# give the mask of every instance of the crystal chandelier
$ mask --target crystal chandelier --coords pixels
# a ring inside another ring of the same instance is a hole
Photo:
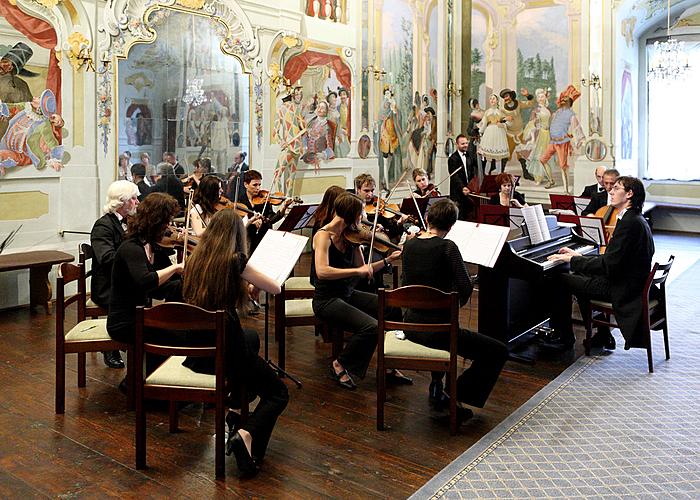
[[[187,86],[183,97],[182,98],[183,102],[189,105],[198,106],[205,102],[206,98],[204,94],[204,90],[202,89],[203,79],[199,78],[195,78],[191,80],[187,79]]]
[[[684,50],[684,46],[685,42],[676,40],[670,36],[670,0],[668,0],[667,11],[667,40],[662,42],[658,41],[654,42],[652,56],[647,75],[647,81],[653,80],[670,82],[676,80],[683,80],[687,75],[690,69],[687,55]]]

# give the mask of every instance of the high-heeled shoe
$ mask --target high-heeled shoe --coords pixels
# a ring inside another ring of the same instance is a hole
[[[227,455],[234,454],[237,464],[239,470],[242,478],[249,478],[254,476],[258,473],[258,468],[253,458],[248,451],[242,438],[239,432],[235,432],[237,433],[230,435],[227,444]]]

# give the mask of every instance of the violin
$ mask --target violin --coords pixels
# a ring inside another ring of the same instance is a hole
[[[430,197],[438,197],[442,195],[440,193],[436,186],[432,183],[430,183],[426,188],[424,192],[420,193],[420,196],[425,197],[423,198]]]
[[[373,242],[372,239],[372,230],[365,227],[358,228],[353,226],[349,226],[343,231],[342,235],[346,242],[351,245],[368,245],[373,243],[373,249],[381,254],[385,254],[395,250],[401,250],[401,247],[393,243],[387,238],[378,233],[375,233]]]
[[[600,208],[593,214],[593,216],[602,218],[605,228],[606,232],[606,236],[608,240],[611,238],[618,220],[618,216],[619,212],[617,208],[613,207],[612,205],[608,205]]]
[[[369,215],[373,215],[377,213],[381,216],[387,219],[390,219],[396,216],[406,216],[408,221],[415,224],[416,222],[415,217],[403,213],[399,211],[399,205],[386,203],[384,200],[380,200],[378,212],[377,210],[377,197],[375,197],[372,202],[365,205],[365,212]]]
[[[161,239],[157,244],[159,246],[163,248],[170,248],[170,249],[184,245],[184,238],[179,229],[172,225],[168,225]],[[199,238],[193,235],[187,234],[187,243],[188,251],[191,252],[197,244],[199,240]]]
[[[219,200],[214,206],[214,208],[217,212],[221,210],[228,209],[232,209],[236,211],[240,217],[248,216],[252,218],[260,214],[250,209],[244,204],[240,202],[234,202],[222,195]]]
[[[258,194],[250,201],[254,205],[258,205],[267,203],[273,205],[278,205],[284,202],[289,199],[291,199],[293,203],[303,203],[302,199],[298,197],[287,197],[281,192],[275,192],[271,193],[266,190],[260,190]]]

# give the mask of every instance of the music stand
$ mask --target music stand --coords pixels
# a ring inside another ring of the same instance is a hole
[[[404,214],[406,214],[415,218],[416,221],[424,220],[428,205],[431,198],[422,198],[418,197],[414,198],[409,196],[409,197],[403,199],[399,210]],[[416,203],[420,212],[420,216],[416,208]]]
[[[299,205],[293,206],[278,229],[280,231],[289,232],[306,228],[313,227],[315,213],[318,207],[318,204],[311,204],[309,205]]]
[[[563,210],[569,210],[576,214],[580,213],[577,211],[573,196],[567,195],[549,194],[551,206],[552,209]]]
[[[513,207],[509,207],[509,226],[511,230],[520,228],[524,222],[524,216],[521,208]]]
[[[19,231],[22,227],[22,224],[15,229],[16,230],[11,231],[8,235],[0,244],[0,253],[2,253],[7,246],[8,248],[10,244],[13,240],[15,236]]]
[[[501,226],[510,227],[509,214],[509,208],[498,205],[481,205],[479,212],[479,223]]]
[[[580,222],[582,237],[586,238],[595,242],[600,246],[607,246],[607,233],[605,229],[605,225],[602,217],[585,216],[579,218]]]

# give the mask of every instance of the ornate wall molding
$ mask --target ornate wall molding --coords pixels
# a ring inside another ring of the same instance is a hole
[[[98,125],[100,129],[104,155],[107,154],[109,138],[112,127],[112,88],[115,84],[113,66],[117,57],[126,57],[131,47],[137,43],[150,43],[156,39],[156,25],[169,9],[195,14],[207,16],[220,21],[224,27],[219,34],[222,41],[221,47],[224,52],[236,57],[240,60],[244,70],[252,74],[254,103],[251,110],[254,115],[258,149],[262,146],[263,120],[262,65],[259,34],[259,28],[253,27],[244,11],[236,0],[108,0],[108,5],[104,8],[103,22],[98,31],[103,35],[99,41],[100,60],[104,63],[103,76],[98,82],[99,112]]]

